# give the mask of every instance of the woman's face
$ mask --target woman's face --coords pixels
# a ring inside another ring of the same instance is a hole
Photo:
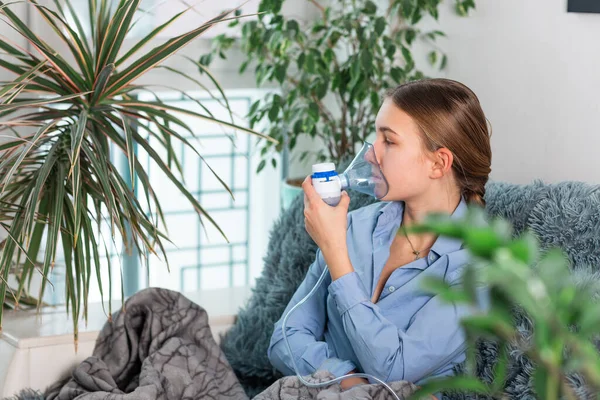
[[[418,127],[411,117],[395,105],[392,99],[387,98],[383,103],[376,118],[376,139],[373,145],[378,162],[389,185],[388,194],[381,200],[392,201],[404,201],[418,196],[426,192],[430,186],[433,161],[422,142],[420,132]]]

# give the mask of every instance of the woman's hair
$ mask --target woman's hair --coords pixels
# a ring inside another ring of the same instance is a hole
[[[491,168],[491,156],[490,135],[486,118],[477,97],[472,90],[458,82],[446,79],[428,79],[403,84],[388,91],[386,97],[392,99],[396,106],[408,114],[420,128],[424,145],[430,152],[442,148],[448,148],[454,155],[453,167],[462,195],[469,204],[485,205],[484,197],[486,184]]]

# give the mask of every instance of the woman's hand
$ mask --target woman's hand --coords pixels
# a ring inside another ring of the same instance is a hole
[[[370,383],[366,379],[358,377],[351,377],[345,379],[341,381],[340,385],[342,390],[347,390],[355,386],[363,384],[367,384]]]
[[[304,211],[306,230],[321,250],[327,259],[326,255],[339,255],[340,251],[347,255],[346,239],[347,229],[347,216],[349,203],[350,199],[347,193],[343,192],[340,202],[337,206],[333,207],[324,202],[314,188],[309,175],[304,181],[302,185],[304,193],[304,202],[305,206]]]

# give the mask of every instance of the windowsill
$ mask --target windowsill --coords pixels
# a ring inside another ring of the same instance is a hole
[[[38,314],[35,309],[24,311],[5,311],[3,318],[3,328],[0,338],[15,347],[20,348],[30,348],[61,344],[73,343],[73,320],[67,316],[65,306],[54,306],[52,307],[44,307]],[[184,294],[188,299],[201,306],[208,312],[210,326],[220,326],[233,324],[238,311],[246,302],[250,296],[252,290],[248,287],[233,287],[235,288],[216,289],[185,293]],[[103,309],[101,302],[89,304],[87,325],[85,321],[79,322],[79,342],[91,340],[95,340],[99,332],[107,320],[108,308]],[[117,311],[121,306],[121,301],[112,301],[112,312]]]

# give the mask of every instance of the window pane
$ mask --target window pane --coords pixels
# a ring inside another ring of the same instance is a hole
[[[185,291],[247,284],[249,273],[248,244],[250,172],[251,168],[250,158],[251,137],[245,134],[237,134],[218,125],[184,115],[177,115],[193,129],[193,135],[183,129],[178,132],[187,138],[204,159],[203,161],[194,150],[182,144],[178,149],[186,186],[226,235],[229,243],[207,217],[199,217],[189,202],[168,179],[164,173],[150,162],[149,178],[165,212],[165,221],[172,244],[167,245],[171,273],[167,273],[164,261],[152,257],[149,263],[149,275],[146,282],[150,285]],[[230,115],[217,100],[206,96],[196,98],[217,118],[230,121]],[[195,101],[185,98],[178,98],[173,94],[165,94],[169,104],[207,114]],[[230,104],[236,116],[236,123],[242,123],[239,117],[246,115],[250,104],[249,98],[230,98]],[[167,152],[160,150],[161,145],[158,141],[152,141],[153,148],[165,157]],[[214,173],[234,191],[235,201]],[[140,157],[149,157],[140,150]],[[149,162],[141,160],[143,166]]]

